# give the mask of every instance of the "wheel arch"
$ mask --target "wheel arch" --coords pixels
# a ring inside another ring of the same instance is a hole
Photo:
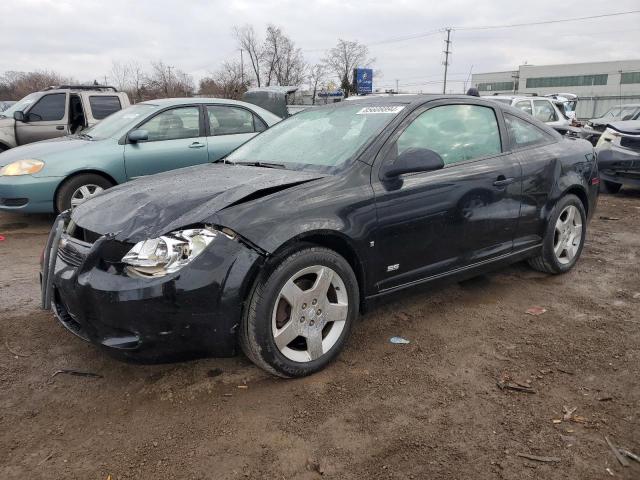
[[[558,200],[563,197],[569,194],[572,194],[578,197],[583,205],[585,212],[585,214],[588,218],[589,214],[589,201],[587,193],[582,186],[574,185],[565,190],[560,196]]]
[[[84,170],[79,170],[72,173],[67,176],[61,181],[60,181],[55,190],[53,196],[53,200],[54,208],[57,212],[56,201],[57,197],[60,189],[65,183],[74,178],[80,175],[87,174],[95,174],[100,176],[111,182],[113,186],[118,185],[118,182],[110,175],[103,171],[95,169],[86,169]]]
[[[281,245],[273,252],[272,257],[277,258],[282,255],[285,251],[295,248],[297,244],[309,244],[326,248],[334,251],[343,257],[349,264],[354,272],[357,281],[360,301],[360,312],[364,307],[366,277],[362,260],[358,254],[357,250],[349,238],[339,232],[332,230],[316,230],[302,233],[292,238]]]

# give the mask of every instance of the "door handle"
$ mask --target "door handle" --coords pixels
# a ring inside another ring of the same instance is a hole
[[[56,130],[64,130],[65,127],[61,125],[57,125],[59,126],[56,126]]]
[[[201,148],[205,146],[205,144],[198,142],[194,142],[188,146],[190,147],[188,148]]]
[[[503,187],[508,185],[514,182],[516,178],[510,177],[508,178],[503,175],[499,175],[495,181],[493,183],[494,186],[499,187]]]

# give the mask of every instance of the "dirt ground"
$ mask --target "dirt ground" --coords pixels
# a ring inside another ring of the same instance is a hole
[[[640,478],[640,462],[622,468],[607,445],[604,437],[640,455],[640,190],[624,190],[617,196],[601,196],[581,261],[569,275],[547,276],[520,264],[464,283],[410,292],[390,299],[360,319],[341,358],[323,372],[306,379],[286,381],[268,376],[241,357],[149,366],[126,364],[113,359],[68,333],[48,312],[39,311],[38,261],[52,217],[0,214],[0,306],[0,479],[203,479],[363,479],[571,479]],[[500,389],[495,382],[500,379],[531,386],[535,394]],[[103,379],[53,374],[56,370],[68,368],[99,373]],[[548,463],[522,458],[519,453],[559,459]],[[409,345],[390,344],[389,339],[397,334],[411,340]],[[524,312],[531,306],[545,307],[546,313],[535,317]],[[563,406],[575,411],[569,420],[563,420]]]

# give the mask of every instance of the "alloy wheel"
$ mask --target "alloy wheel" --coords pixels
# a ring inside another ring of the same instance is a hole
[[[561,213],[556,222],[554,240],[554,253],[559,263],[563,265],[569,264],[577,254],[581,244],[582,236],[582,219],[578,208],[573,205],[568,205]]]
[[[338,341],[345,327],[349,309],[347,293],[343,279],[332,269],[326,266],[314,265],[303,269],[291,276],[281,289],[274,306],[272,314],[272,333],[277,348],[287,358],[296,362],[307,362],[316,360],[333,348]]]
[[[105,189],[97,185],[93,184],[86,184],[76,189],[71,197],[71,208],[72,210],[79,205],[89,199],[100,193]]]

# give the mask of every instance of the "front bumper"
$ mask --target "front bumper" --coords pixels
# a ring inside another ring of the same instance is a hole
[[[16,211],[24,213],[49,213],[54,212],[54,196],[62,178],[56,177],[37,177],[29,175],[21,176],[0,176],[0,211]]]
[[[605,181],[621,184],[640,186],[640,152],[636,151],[613,144],[610,142],[604,142],[597,150],[598,165],[600,178]]]
[[[51,288],[50,300],[53,313],[65,327],[76,335],[123,357],[145,361],[157,361],[185,354],[227,356],[236,354],[236,331],[241,318],[243,301],[252,280],[262,262],[262,256],[239,241],[220,234],[205,252],[179,271],[161,278],[139,278],[128,276],[119,260],[131,246],[103,236],[91,245],[64,234],[60,238],[60,250],[55,252],[52,244],[49,253],[55,255],[50,273],[44,272],[43,285],[45,289],[49,277]]]

